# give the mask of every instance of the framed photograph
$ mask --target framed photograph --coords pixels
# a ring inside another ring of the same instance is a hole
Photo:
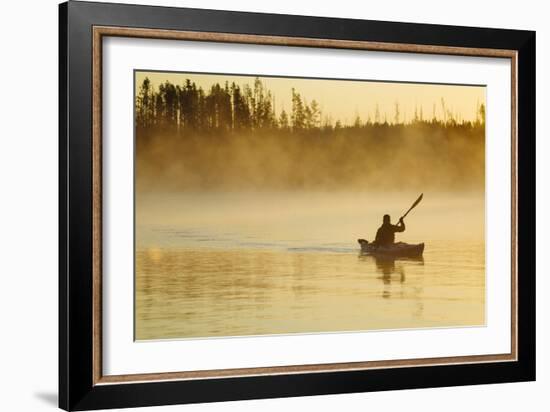
[[[61,409],[81,410],[535,380],[535,32],[525,31],[81,2],[60,4],[60,111],[59,400]]]

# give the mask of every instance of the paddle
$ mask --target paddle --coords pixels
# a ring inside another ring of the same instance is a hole
[[[419,197],[407,211],[401,218],[400,220],[405,218],[411,210],[417,206],[423,198],[423,192]]]

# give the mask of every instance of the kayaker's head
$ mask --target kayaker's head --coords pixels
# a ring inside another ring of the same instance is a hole
[[[385,214],[383,217],[383,224],[390,224],[391,219],[390,216],[391,215]]]

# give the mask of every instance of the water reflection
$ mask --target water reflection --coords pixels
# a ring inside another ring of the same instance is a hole
[[[135,328],[137,340],[259,335],[482,325],[485,320],[485,287],[484,194],[448,196],[431,194],[409,220],[409,229],[398,237],[399,241],[411,243],[426,241],[425,259],[382,259],[371,256],[358,256],[357,236],[373,236],[381,216],[390,209],[396,213],[417,194],[293,192],[235,193],[140,194],[136,201],[135,305]]]
[[[391,284],[392,281],[401,283],[405,283],[405,270],[403,264],[399,263],[396,268],[396,259],[389,257],[376,257],[374,258],[377,270],[382,276],[377,278],[382,280],[384,284]]]
[[[136,340],[149,339],[328,332],[478,324],[483,323],[483,265],[474,266],[480,258],[473,258],[468,248],[455,243],[453,247],[443,246],[429,248],[426,267],[423,259],[391,259],[338,251],[278,251],[261,249],[167,248],[150,248],[138,250],[136,254]],[[451,249],[453,254],[443,252]]]
[[[409,258],[397,258],[389,256],[376,256],[360,253],[359,257],[360,261],[368,262],[372,265],[373,261],[377,272],[380,276],[376,278],[383,281],[384,287],[381,296],[385,299],[391,298],[395,293],[392,294],[391,283],[404,284],[406,279],[406,266],[424,266],[424,261],[423,257]],[[399,290],[402,296],[402,289]]]
[[[418,266],[424,266],[424,257],[406,258],[397,258],[389,256],[374,256],[369,254],[359,253],[359,260],[372,263],[374,261],[377,272],[381,274],[384,280],[390,282],[397,278],[393,275],[397,273],[399,275],[398,278],[401,283],[405,281],[405,266],[409,263]]]

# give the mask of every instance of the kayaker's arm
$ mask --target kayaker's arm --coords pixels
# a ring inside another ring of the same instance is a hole
[[[404,232],[406,228],[405,224],[404,223],[403,218],[400,218],[398,225],[395,226],[396,230],[396,232]]]

